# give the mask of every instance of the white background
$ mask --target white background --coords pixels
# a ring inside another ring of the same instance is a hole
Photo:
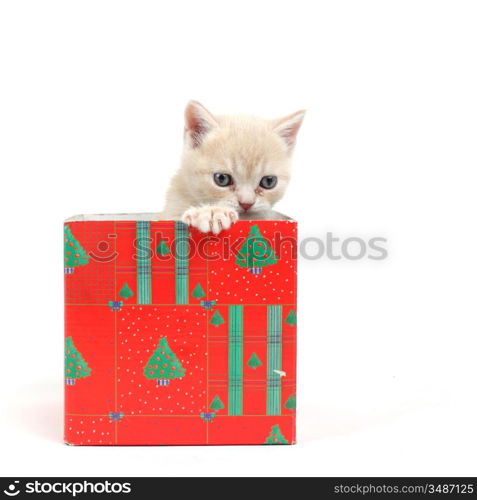
[[[209,1],[3,1],[0,5],[0,152],[2,221],[0,290],[2,307],[0,363],[2,475],[477,475],[476,338],[476,270],[477,4],[473,1]],[[193,97],[215,112],[248,112],[272,118],[306,107],[308,111],[296,149],[293,184],[278,208],[300,220],[301,236],[324,237],[329,230],[338,238],[385,236],[390,257],[384,261],[302,260],[299,287],[299,398],[298,445],[291,447],[167,447],[81,448],[62,445],[63,335],[62,219],[77,213],[160,211],[168,181],[178,164],[181,149],[183,107]]]

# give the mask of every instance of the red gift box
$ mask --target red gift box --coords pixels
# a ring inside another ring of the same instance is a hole
[[[67,221],[64,228],[65,268],[65,442],[76,445],[157,445],[294,444],[295,438],[296,347],[296,221],[240,221],[217,236],[202,234],[180,222],[158,221],[146,216],[78,216]]]

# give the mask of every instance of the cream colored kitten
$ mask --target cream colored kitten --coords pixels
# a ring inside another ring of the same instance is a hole
[[[197,101],[192,101],[186,106],[185,117],[184,148],[181,167],[173,178],[167,194],[166,205],[161,215],[163,219],[181,220],[203,232],[219,233],[223,229],[227,229],[238,219],[275,219],[283,217],[272,211],[273,205],[283,196],[291,175],[291,158],[297,134],[304,116],[303,110],[278,120],[267,120],[250,116],[214,116]]]

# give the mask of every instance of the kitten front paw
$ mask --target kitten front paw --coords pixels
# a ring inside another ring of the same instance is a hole
[[[190,226],[197,228],[200,231],[204,233],[210,232],[217,234],[224,230],[228,229],[232,224],[238,220],[238,213],[234,209],[218,206],[203,206],[199,207],[193,207],[184,212],[182,217],[182,221]]]

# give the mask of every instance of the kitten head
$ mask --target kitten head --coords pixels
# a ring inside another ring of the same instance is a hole
[[[300,111],[279,120],[267,120],[250,116],[214,116],[199,103],[192,100],[186,107],[185,116],[184,150],[180,175],[186,183],[182,188],[188,192],[192,204],[225,204],[235,209],[240,213],[261,211],[269,209],[283,196],[291,175],[291,158],[297,134],[304,116],[305,111]]]

